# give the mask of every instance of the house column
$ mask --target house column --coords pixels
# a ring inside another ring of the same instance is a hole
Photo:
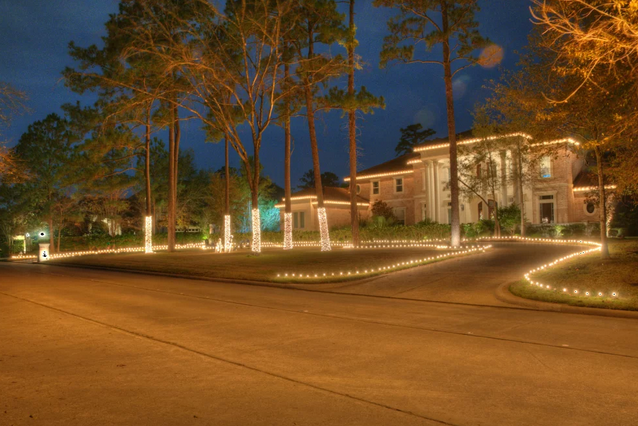
[[[440,199],[439,191],[440,187],[440,183],[439,176],[440,178],[439,168],[439,164],[438,160],[433,160],[433,180],[432,184],[433,188],[433,206],[434,210],[433,215],[433,220],[439,223],[440,209],[439,203]]]
[[[426,211],[429,219],[434,221],[434,187],[432,184],[432,180],[434,177],[432,170],[432,161],[428,159],[425,163],[426,167],[427,167],[425,175],[426,175],[426,188],[428,192],[427,195],[427,209]]]
[[[507,206],[508,202],[507,179],[507,150],[500,150],[501,178],[501,201],[500,206],[503,207]]]

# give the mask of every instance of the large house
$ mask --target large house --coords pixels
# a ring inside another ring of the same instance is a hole
[[[587,198],[596,186],[584,169],[584,153],[577,142],[569,138],[537,143],[525,134],[518,133],[497,138],[511,141],[511,149],[501,149],[493,156],[496,160],[499,175],[504,177],[494,200],[491,195],[485,194],[481,197],[464,195],[460,201],[460,223],[470,223],[491,217],[495,205],[503,206],[515,203],[519,205],[522,195],[526,220],[534,224],[551,223],[598,222],[598,206]],[[382,200],[392,208],[398,221],[408,226],[427,219],[441,223],[451,223],[451,217],[449,181],[450,177],[449,144],[447,138],[440,138],[414,147],[413,152],[361,171],[357,175],[357,192],[361,219],[369,218],[371,206],[378,200]],[[330,227],[349,224],[349,194],[347,189],[327,187],[324,191],[325,203]],[[295,229],[318,230],[316,214],[313,208],[314,190],[306,190],[293,195],[292,202]],[[517,141],[529,147],[536,161],[524,166],[524,176],[528,177],[522,185],[513,165],[517,160],[515,147]],[[457,135],[457,144],[469,148],[480,140],[468,131]],[[553,148],[550,154],[544,154],[550,144]],[[283,203],[278,205],[283,213]],[[475,173],[481,173],[480,166]]]

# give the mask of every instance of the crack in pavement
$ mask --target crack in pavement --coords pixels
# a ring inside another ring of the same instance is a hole
[[[330,394],[339,396],[415,417],[440,424],[450,426],[458,426],[460,425],[429,417],[407,410],[402,409],[334,390],[268,371],[253,366],[198,350],[190,348],[175,342],[161,339],[142,333],[125,329],[125,328],[110,324],[32,300],[6,293],[0,292],[2,295],[13,298],[74,317],[78,319],[102,326],[132,336],[171,346],[194,354],[229,364],[283,380],[300,385],[304,386]]]

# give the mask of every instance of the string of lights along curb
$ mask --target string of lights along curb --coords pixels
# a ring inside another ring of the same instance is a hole
[[[458,250],[436,256],[425,257],[420,259],[415,259],[402,262],[398,262],[391,265],[358,269],[345,271],[332,272],[324,271],[311,273],[283,272],[277,274],[276,277],[280,279],[291,278],[308,279],[312,280],[317,278],[321,279],[326,278],[350,276],[362,276],[389,272],[395,270],[407,267],[412,267],[420,265],[424,263],[480,252],[484,252],[493,246],[489,245],[474,248],[470,248],[462,250]]]
[[[50,254],[50,259],[66,258],[86,255],[111,254],[145,252],[147,247],[131,247],[129,248],[108,249],[96,250],[90,250],[71,252]],[[190,249],[212,250],[212,247],[208,247],[203,243],[177,244],[175,245],[175,249],[179,250]],[[11,257],[11,259],[20,260],[37,259],[37,255],[16,255]],[[168,250],[168,245],[156,245],[151,248],[155,251],[162,250]]]
[[[151,216],[146,216],[145,219],[145,253],[153,253],[152,235],[153,221],[153,217]]]
[[[524,276],[526,281],[533,285],[545,290],[564,293],[577,297],[588,297],[593,296],[619,298],[618,292],[614,291],[610,293],[606,294],[602,292],[596,292],[574,288],[562,287],[558,288],[533,280],[531,274],[551,268],[562,262],[566,261],[575,257],[584,255],[601,250],[602,245],[597,242],[578,240],[558,240],[538,238],[530,238],[513,236],[509,237],[492,238],[484,237],[479,239],[492,240],[517,240],[529,242],[536,242],[560,244],[576,244],[596,246],[588,250],[581,251],[562,257],[558,258],[551,262],[540,266],[529,271]]]

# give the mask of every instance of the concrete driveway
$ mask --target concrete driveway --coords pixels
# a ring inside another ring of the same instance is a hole
[[[528,267],[574,250],[563,246],[529,250],[527,245],[499,247],[492,253],[420,268],[361,284],[332,290],[441,299],[447,303],[290,290],[27,264],[0,264],[0,425],[361,425],[442,424],[461,425],[633,425],[638,421],[638,338],[638,320],[552,313],[497,306],[486,290]],[[458,304],[450,299],[456,293],[458,300],[485,306]]]

